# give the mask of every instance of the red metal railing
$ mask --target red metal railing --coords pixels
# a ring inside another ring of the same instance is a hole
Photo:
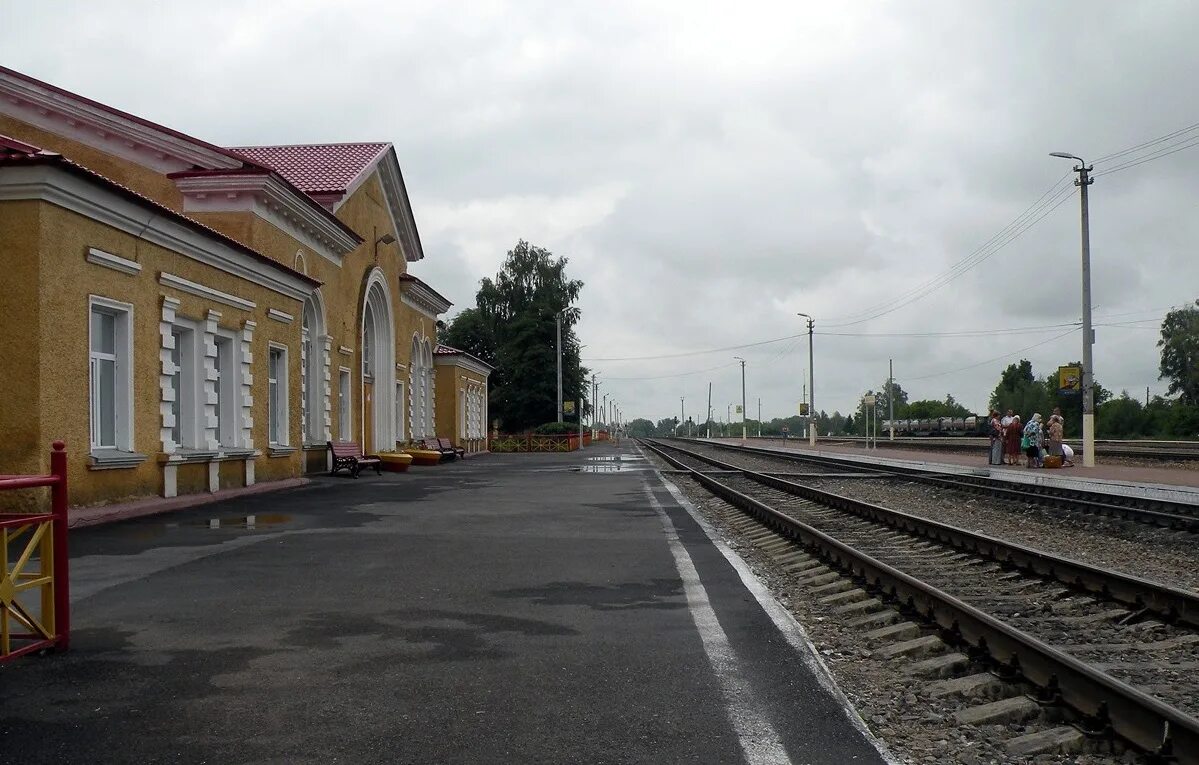
[[[51,473],[47,475],[0,475],[0,491],[47,487],[51,489],[51,512],[36,514],[0,514],[0,663],[25,654],[48,649],[63,651],[68,650],[70,627],[67,536],[68,524],[67,511],[68,501],[67,456],[63,441],[54,441],[51,456]],[[40,589],[40,613],[35,614],[23,595]]]

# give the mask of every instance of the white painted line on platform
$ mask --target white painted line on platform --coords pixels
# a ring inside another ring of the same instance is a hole
[[[693,562],[668,515],[654,494],[649,481],[644,480],[644,489],[650,503],[659,516],[683,586],[689,609],[705,650],[724,696],[726,711],[749,765],[790,765],[791,761],[781,740],[741,670],[738,659],[712,607],[706,590],[701,582]]]
[[[839,703],[850,723],[861,732],[887,762],[896,765],[901,765],[888,751],[883,743],[873,735],[853,704],[844,694],[803,627],[786,608],[781,605],[766,586],[753,572],[739,555],[720,540],[718,533],[674,484],[658,471],[658,477],[677,502],[683,507],[737,572],[743,583],[775,625],[779,631],[822,685]],[[651,503],[662,513],[660,504],[654,497]]]

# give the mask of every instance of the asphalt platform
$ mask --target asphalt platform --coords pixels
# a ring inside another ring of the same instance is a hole
[[[317,479],[307,486],[71,532],[74,632],[69,653],[25,658],[0,668],[0,763],[817,763],[830,765],[885,762],[781,610],[718,547],[630,445],[597,445],[577,454],[493,455],[406,473]]]

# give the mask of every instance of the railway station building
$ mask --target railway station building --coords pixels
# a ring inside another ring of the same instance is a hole
[[[441,436],[474,453],[486,449],[488,365],[466,353],[436,344],[436,322],[452,303],[408,269],[425,257],[395,150],[390,142],[221,147],[0,67],[0,390],[0,473],[46,473],[51,441],[68,443],[72,504],[91,505],[155,496],[171,497],[296,478],[326,468],[329,440],[356,441],[368,452],[393,451],[414,439]]]

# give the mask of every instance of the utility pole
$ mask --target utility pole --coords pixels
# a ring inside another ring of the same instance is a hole
[[[706,422],[707,438],[711,440],[712,403],[711,403],[712,384],[710,380],[709,384],[707,404],[707,415]]]
[[[591,416],[592,432],[592,436],[593,442],[597,437],[597,430],[596,426],[597,420],[598,386],[594,372],[592,378]]]
[[[809,432],[809,442],[811,446],[815,446],[817,442],[818,421],[814,404],[814,379],[813,350],[814,318],[804,313],[798,313],[798,315],[806,318],[807,322],[809,338]]]
[[[1146,386],[1146,401],[1145,406],[1149,408],[1150,402],[1150,390],[1149,386]]]
[[[893,441],[895,437],[894,404],[893,385],[893,359],[890,359],[889,364],[888,391],[887,389],[889,410],[888,414],[890,423],[889,440]]]
[[[761,405],[761,399],[759,396],[758,401],[758,437],[762,437],[762,428]]]
[[[1090,246],[1089,231],[1089,211],[1088,188],[1094,181],[1089,174],[1092,168],[1079,156],[1055,151],[1051,156],[1076,160],[1080,163],[1073,169],[1080,174],[1074,184],[1080,188],[1081,212],[1081,223],[1083,356],[1082,364],[1083,426],[1083,467],[1095,467],[1095,444],[1093,352],[1094,336],[1091,314]]]
[[[563,422],[563,394],[562,371],[562,345],[561,322],[561,311],[555,315],[556,325],[557,363],[557,422]]]
[[[577,403],[578,409],[578,423],[579,445],[580,451],[583,447],[584,433],[584,428],[582,414],[582,409],[583,399],[580,398]]]
[[[602,419],[602,423],[607,429],[608,423],[608,419],[607,410],[608,406],[607,399],[608,397],[606,393],[603,396],[603,403],[601,409]]]
[[[680,414],[679,425],[680,433],[685,421],[685,397],[680,397]]]
[[[747,414],[746,407],[746,396],[745,373],[746,360],[740,357],[735,357],[741,363],[742,397],[742,444],[744,445],[747,435],[747,427],[746,418]]]

